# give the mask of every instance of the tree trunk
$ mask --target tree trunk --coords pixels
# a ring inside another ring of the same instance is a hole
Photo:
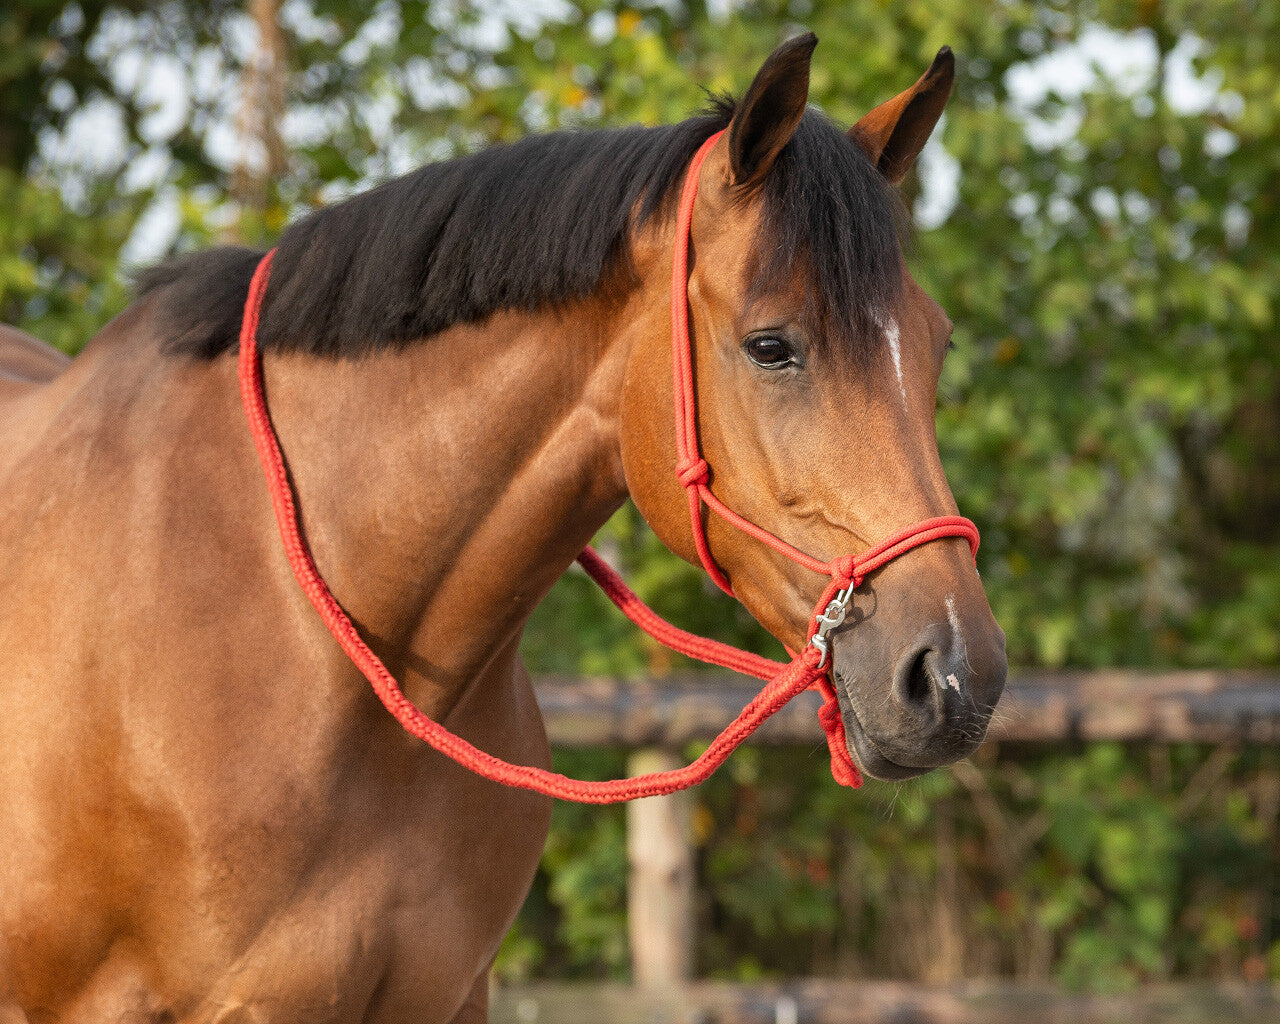
[[[262,213],[268,206],[271,182],[286,168],[286,158],[280,127],[284,114],[285,49],[283,36],[278,23],[279,0],[249,0],[248,9],[257,29],[257,44],[243,71],[241,102],[237,122],[241,150],[231,183],[231,196],[242,208]]]

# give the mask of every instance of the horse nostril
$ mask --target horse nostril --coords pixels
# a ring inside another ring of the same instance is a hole
[[[899,666],[893,688],[894,693],[899,702],[910,707],[931,706],[934,693],[934,682],[927,664],[927,659],[932,650],[925,646]]]

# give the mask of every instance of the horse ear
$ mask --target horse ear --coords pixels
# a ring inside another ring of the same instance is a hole
[[[728,133],[731,175],[734,185],[753,185],[762,180],[794,133],[804,112],[808,94],[811,57],[818,38],[812,33],[805,33],[783,43],[766,59],[734,114]]]
[[[937,123],[952,89],[954,74],[954,57],[949,47],[943,46],[929,68],[914,85],[894,98],[870,111],[848,131],[849,138],[862,148],[890,183],[898,184],[913,164]]]

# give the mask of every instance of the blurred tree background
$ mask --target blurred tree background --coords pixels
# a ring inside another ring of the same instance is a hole
[[[1280,664],[1280,364],[1274,335],[1280,271],[1280,3],[1162,0],[1085,2],[693,2],[318,0],[181,3],[22,1],[0,8],[0,316],[72,352],[129,299],[127,271],[168,251],[230,239],[265,242],[296,216],[417,165],[544,129],[677,120],[702,106],[705,90],[739,92],[774,45],[804,27],[819,34],[810,100],[843,124],[910,84],[944,43],[960,57],[957,87],[941,129],[903,193],[914,218],[910,264],[957,325],[940,392],[939,439],[959,506],[983,528],[980,568],[1015,665],[1255,667]],[[702,972],[728,977],[831,972],[945,980],[986,973],[1111,988],[1171,976],[1280,978],[1280,779],[1274,750],[1096,746],[1051,752],[985,749],[982,759],[907,785],[838,792],[816,752],[745,751],[697,795]],[[498,962],[500,976],[620,976],[627,969],[621,812],[562,806],[535,889]],[[580,574],[569,573],[537,613],[524,648],[533,670],[662,676],[678,665],[615,616]],[[769,651],[772,640],[693,569],[669,555],[628,506],[607,527],[600,541],[643,596],[682,625]],[[598,775],[622,771],[621,754],[559,754],[560,767]]]

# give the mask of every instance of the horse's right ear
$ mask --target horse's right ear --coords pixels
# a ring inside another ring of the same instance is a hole
[[[728,133],[730,169],[734,186],[751,186],[759,183],[769,171],[778,155],[793,135],[803,115],[808,96],[811,57],[818,40],[814,33],[806,33],[784,42],[764,62],[734,114]]]
[[[891,184],[899,184],[923,148],[939,119],[952,89],[955,61],[950,47],[945,46],[940,49],[930,67],[913,86],[869,112],[848,131],[848,137],[861,148]]]

